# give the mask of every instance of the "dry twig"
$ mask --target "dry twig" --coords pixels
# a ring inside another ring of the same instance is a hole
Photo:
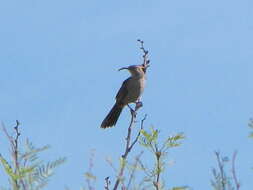
[[[109,190],[109,186],[111,182],[110,183],[109,177],[109,176],[105,178],[105,182],[106,182],[105,186],[105,190]]]
[[[135,172],[139,162],[141,155],[142,157],[143,151],[141,151],[140,154],[137,155],[135,159],[135,163],[133,165],[133,169],[130,175],[129,180],[127,186],[126,190],[127,189],[129,189],[132,181],[134,177]]]
[[[16,121],[16,125],[14,127],[15,135],[14,137],[10,135],[2,123],[2,128],[9,141],[11,145],[11,153],[13,161],[14,167],[14,174],[18,176],[19,174],[20,176],[20,172],[19,155],[19,143],[18,145],[19,138],[21,134],[19,130],[20,123],[17,119]],[[14,189],[19,189],[20,184],[21,184],[23,189],[26,190],[27,188],[22,178],[18,179],[13,178],[13,183]]]
[[[136,112],[132,110],[130,110],[131,114],[131,118],[126,139],[126,145],[124,154],[121,157],[123,161],[124,162],[125,162],[129,153],[130,153],[133,147],[136,143],[137,142],[139,137],[141,133],[140,132],[143,128],[144,122],[146,119],[146,114],[145,116],[142,120],[141,124],[141,128],[137,135],[135,139],[131,142],[131,138],[132,128],[136,118]],[[114,186],[113,190],[115,190],[117,189],[119,184],[122,179],[124,173],[125,167],[125,163],[124,163],[123,163],[121,167],[116,181]]]
[[[240,188],[240,184],[236,175],[235,166],[235,162],[237,154],[237,151],[235,151],[232,158],[232,172],[233,178],[236,188],[236,190],[239,190]]]
[[[137,40],[140,44],[140,48],[143,52],[143,64],[142,64],[144,67],[143,71],[146,73],[146,69],[150,66],[150,60],[148,58],[148,52],[149,54],[148,49],[147,51],[144,47],[144,41],[143,41],[139,39]]]
[[[226,184],[226,180],[225,175],[224,166],[221,156],[220,158],[220,154],[219,152],[215,152],[216,158],[218,163],[218,167],[220,171],[221,179],[222,189],[225,190]]]
[[[86,177],[86,182],[89,190],[93,190],[95,189],[92,184],[91,179],[95,180],[95,176],[93,175],[92,170],[94,166],[94,159],[95,153],[94,155],[94,150],[92,150],[91,155],[89,161],[89,167],[87,172],[85,173]]]

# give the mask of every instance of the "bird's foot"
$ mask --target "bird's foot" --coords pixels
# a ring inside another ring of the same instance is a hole
[[[143,107],[143,103],[141,101],[138,101],[137,103],[136,101],[135,112],[140,108]]]

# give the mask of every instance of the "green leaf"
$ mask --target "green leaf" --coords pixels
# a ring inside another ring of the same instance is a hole
[[[156,144],[158,137],[159,131],[157,130],[153,130],[155,129],[151,128],[151,132],[153,132],[151,134],[152,138],[151,136],[151,141],[154,141]]]
[[[23,168],[20,168],[19,173],[20,178],[22,178],[26,176],[28,174],[33,172],[34,168],[35,167],[27,167]]]
[[[32,162],[36,161],[37,159],[38,161],[37,153],[44,151],[50,148],[50,146],[48,145],[44,146],[40,148],[35,148],[33,144],[28,140],[30,139],[26,139],[25,146],[25,151],[26,149],[25,153],[24,153],[20,156],[21,160],[24,159],[24,160],[28,160]]]
[[[3,166],[5,170],[5,171],[7,174],[8,175],[14,180],[18,179],[18,177],[13,171],[13,170],[10,165],[7,161],[7,160],[3,158],[1,154],[0,155],[0,159],[1,163]]]
[[[52,162],[48,162],[47,164],[43,164],[37,165],[33,172],[32,173],[29,178],[29,184],[33,187],[35,186],[36,188],[34,189],[38,190],[44,188],[46,184],[47,185],[49,177],[51,177],[54,173],[54,169],[65,162],[67,160],[64,158],[60,158]]]
[[[173,187],[172,190],[187,190],[189,188],[187,186],[184,186],[180,187]]]
[[[85,178],[93,180],[96,180],[96,175],[95,177],[92,173],[88,172],[87,172],[83,175],[85,175]]]
[[[146,147],[150,147],[153,145],[151,144],[156,144],[157,142],[159,131],[157,130],[153,130],[155,129],[151,128],[151,132],[150,133],[146,131],[143,129],[140,131],[143,136],[140,139],[141,146],[142,145]]]
[[[140,131],[143,136],[144,136],[146,140],[150,141],[151,137],[151,134],[150,134],[146,131],[143,129]]]
[[[184,139],[186,137],[181,133],[178,134],[173,136],[172,136],[168,138],[167,137],[166,143],[166,147],[169,148],[180,146],[181,144],[180,140]]]
[[[141,145],[145,147],[149,147],[152,145],[146,141],[145,137],[139,137],[139,141],[140,145]]]

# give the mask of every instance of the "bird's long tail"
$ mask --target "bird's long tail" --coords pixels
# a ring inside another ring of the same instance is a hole
[[[116,103],[115,104],[108,114],[103,121],[101,125],[101,128],[106,128],[111,127],[115,125],[122,111],[124,106],[120,105]]]

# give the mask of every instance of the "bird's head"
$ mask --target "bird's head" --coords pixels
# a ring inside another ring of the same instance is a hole
[[[139,78],[139,76],[141,77],[145,75],[144,70],[143,72],[144,66],[142,65],[132,65],[128,67],[123,67],[119,69],[119,71],[122,70],[126,69],[127,70],[130,72],[133,77],[138,76]]]

